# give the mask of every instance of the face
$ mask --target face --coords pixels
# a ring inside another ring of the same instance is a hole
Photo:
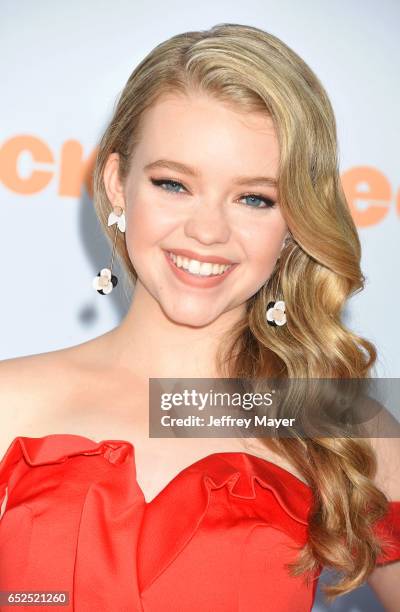
[[[221,102],[206,96],[194,94],[190,97],[174,95],[165,96],[147,112],[143,120],[142,138],[136,149],[129,175],[124,186],[118,184],[117,173],[118,159],[116,153],[110,156],[104,174],[106,189],[111,202],[125,206],[127,251],[138,276],[135,292],[145,291],[159,304],[166,315],[177,323],[198,327],[210,324],[221,316],[242,315],[247,300],[258,291],[272,273],[288,229],[279,206],[277,189],[273,182],[278,176],[279,146],[272,120],[264,115],[239,113]],[[220,267],[219,258],[231,267]],[[260,177],[273,180],[261,182]]]

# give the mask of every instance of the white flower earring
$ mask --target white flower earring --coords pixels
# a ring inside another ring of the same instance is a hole
[[[274,302],[274,301],[269,302],[267,306],[266,313],[266,320],[269,325],[274,326],[282,326],[286,323],[285,302],[282,300]]]
[[[118,277],[112,274],[112,270],[116,244],[117,233],[119,229],[123,233],[125,232],[126,224],[124,209],[120,206],[114,206],[113,211],[109,214],[108,221],[108,227],[116,223],[113,248],[110,268],[104,268],[93,278],[92,285],[95,290],[102,295],[109,294],[118,283]]]

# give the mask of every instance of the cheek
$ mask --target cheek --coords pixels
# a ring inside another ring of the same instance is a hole
[[[254,268],[255,272],[267,273],[272,270],[280,254],[282,245],[287,229],[287,227],[281,216],[265,220],[256,227],[254,225],[250,228],[242,228],[241,233],[241,239],[247,260]]]
[[[171,228],[171,221],[166,218],[162,211],[158,209],[156,205],[149,203],[145,198],[136,197],[133,203],[128,206],[126,234],[126,240],[128,247],[133,249],[137,248],[144,249],[153,245],[161,241]]]
[[[126,246],[130,261],[135,269],[139,276],[144,272],[142,264],[142,259],[148,245],[153,241],[153,237],[152,233],[155,229],[148,214],[146,212],[146,208],[141,201],[135,198],[134,203],[130,202],[127,207],[126,220],[126,230],[125,234]]]

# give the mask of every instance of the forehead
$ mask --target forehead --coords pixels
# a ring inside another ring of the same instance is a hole
[[[157,155],[161,157],[187,158],[193,162],[193,155],[200,161],[201,159],[221,163],[221,157],[231,162],[235,158],[238,170],[244,170],[244,165],[251,171],[263,170],[276,171],[279,157],[279,148],[277,136],[273,121],[267,113],[245,112],[217,99],[205,94],[194,93],[189,95],[171,94],[161,97],[153,106],[146,110],[142,118],[141,140],[138,146],[141,153],[147,157]]]

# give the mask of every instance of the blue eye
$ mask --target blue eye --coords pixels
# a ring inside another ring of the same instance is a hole
[[[251,204],[245,204],[243,205],[254,209],[267,208],[267,209],[276,207],[276,202],[259,194],[247,194],[241,197],[244,198],[251,198],[254,200],[258,200],[264,203],[264,206],[255,206]],[[174,189],[167,189],[162,186],[167,185],[171,187],[177,186],[182,187],[186,191],[185,187],[180,182],[168,179],[155,179],[151,179],[152,184],[168,192],[173,193],[183,193]]]
[[[268,198],[266,198],[260,195],[254,194],[249,194],[241,197],[246,198],[250,198],[261,201],[265,203],[265,207],[259,206],[253,206],[251,205],[252,208],[271,208],[275,206],[275,202]]]
[[[170,186],[174,186],[178,185],[183,187],[184,186],[180,183],[172,180],[164,179],[166,180],[159,179],[161,180],[151,179],[151,182],[158,187],[159,187],[167,191],[178,193],[180,192],[173,190],[175,189],[165,189],[161,186],[165,184]]]

